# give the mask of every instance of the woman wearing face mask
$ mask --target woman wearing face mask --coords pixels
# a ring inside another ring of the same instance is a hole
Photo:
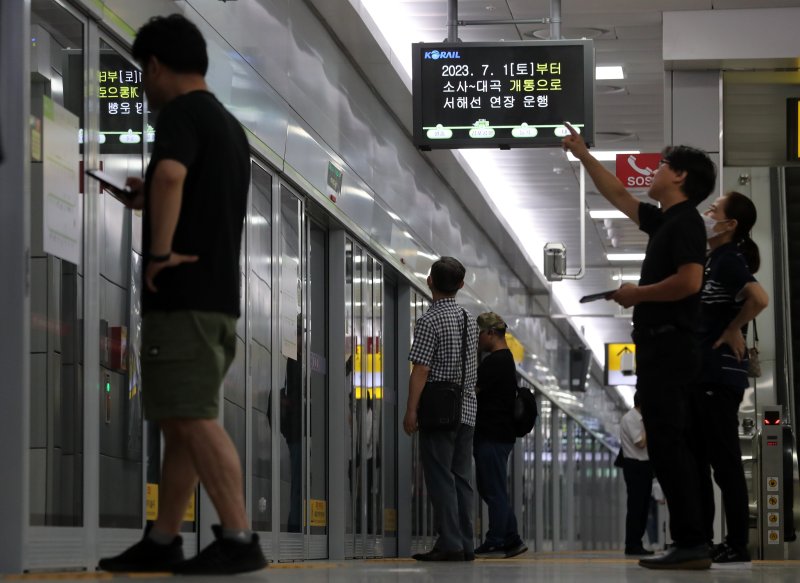
[[[719,566],[749,565],[748,540],[748,492],[741,459],[738,430],[738,412],[744,391],[749,386],[747,353],[743,328],[768,305],[768,295],[753,276],[760,266],[759,248],[749,235],[757,217],[756,208],[750,199],[738,192],[730,192],[715,201],[703,215],[710,250],[705,266],[703,287],[701,291],[701,342],[703,353],[703,367],[699,383],[692,394],[692,405],[695,418],[691,425],[698,434],[692,437],[701,478],[701,497],[708,540],[713,541],[714,497],[710,473],[713,467],[715,481],[721,489],[727,527],[726,541],[712,548],[712,562]]]

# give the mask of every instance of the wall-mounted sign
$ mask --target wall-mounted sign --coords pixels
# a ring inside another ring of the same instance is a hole
[[[326,185],[327,187],[327,193],[332,202],[336,203],[338,198],[341,194],[343,177],[343,171],[331,162],[329,162],[328,165]]]
[[[653,176],[659,165],[662,157],[660,153],[641,153],[639,154],[617,154],[616,159],[616,176],[623,184],[628,189],[647,189],[652,185]]]
[[[43,106],[44,113],[42,146],[43,166],[43,249],[48,253],[77,265],[81,265],[83,213],[83,208],[80,196],[80,150],[76,139],[79,129],[79,118],[45,95]]]
[[[606,351],[605,383],[610,386],[621,385],[626,385],[635,386],[637,381],[636,372],[636,358],[635,360],[636,346],[632,343],[609,343],[605,345]]]
[[[593,91],[594,57],[592,41],[574,40],[488,43],[418,43],[413,45],[414,142],[419,148],[557,147],[568,133],[563,122],[569,122],[580,131],[589,145],[593,142]]]

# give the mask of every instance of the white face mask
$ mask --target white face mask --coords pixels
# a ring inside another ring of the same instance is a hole
[[[703,222],[705,227],[706,235],[707,240],[718,236],[722,234],[721,232],[717,232],[714,230],[717,224],[725,221],[718,221],[706,215],[702,215]]]

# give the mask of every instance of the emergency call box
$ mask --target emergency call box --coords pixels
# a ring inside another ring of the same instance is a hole
[[[589,146],[593,143],[594,130],[593,119],[594,57],[593,43],[589,40],[539,41],[486,43],[417,43],[413,45],[413,132],[415,145],[421,149],[476,148],[557,147],[569,132],[563,122],[568,122],[580,132]]]

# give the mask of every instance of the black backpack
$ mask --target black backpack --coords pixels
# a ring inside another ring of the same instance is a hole
[[[531,390],[525,387],[518,386],[514,406],[514,423],[515,435],[518,437],[523,437],[529,433],[533,428],[537,419],[539,414],[535,396]]]

